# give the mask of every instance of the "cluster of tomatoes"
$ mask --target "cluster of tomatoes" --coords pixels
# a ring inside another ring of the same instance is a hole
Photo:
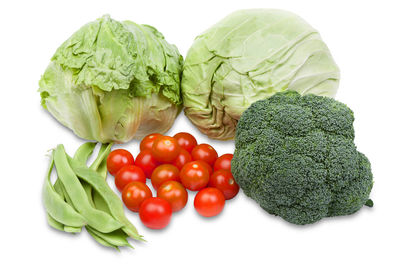
[[[190,133],[182,132],[171,137],[155,133],[147,136],[140,142],[140,152],[135,159],[129,151],[122,149],[112,150],[107,159],[107,168],[110,174],[115,175],[115,185],[122,194],[122,199],[127,208],[135,212],[139,212],[139,216],[144,225],[153,229],[161,229],[168,225],[173,212],[177,212],[186,206],[188,198],[187,190],[198,191],[194,200],[194,206],[197,212],[203,216],[210,217],[217,215],[223,210],[226,200],[235,197],[239,190],[239,186],[235,181],[230,171],[232,154],[225,154],[219,157],[215,149],[207,144],[197,144],[197,140]],[[157,197],[153,197],[150,189],[146,184],[146,177],[151,179],[151,184],[157,192]]]

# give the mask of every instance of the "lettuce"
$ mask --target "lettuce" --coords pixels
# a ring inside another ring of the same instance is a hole
[[[166,42],[162,34],[152,27],[147,25],[139,25],[129,21],[118,22],[106,15],[93,22],[88,23],[76,32],[57,49],[39,83],[42,106],[46,109],[61,123],[72,130],[81,138],[103,142],[126,142],[134,138],[139,139],[152,132],[164,133],[170,128],[181,109],[180,77],[182,71],[183,59],[176,47]]]

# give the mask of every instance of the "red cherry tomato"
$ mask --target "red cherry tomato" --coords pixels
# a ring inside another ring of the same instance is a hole
[[[229,171],[231,171],[231,161],[233,157],[233,154],[227,153],[229,154],[225,154],[217,158],[217,159],[214,164],[214,171],[216,171],[222,169]]]
[[[200,162],[196,161],[192,161],[184,165],[184,166],[180,172],[180,179],[183,186],[188,189],[193,191],[197,191],[203,188],[208,184],[209,178],[209,173],[206,167]]]
[[[220,190],[224,195],[226,200],[232,199],[232,198],[236,196],[239,190],[239,186],[238,185],[235,181],[233,176],[231,172],[226,170],[221,169],[219,170],[214,172],[210,178],[208,185],[210,187],[214,187]]]
[[[173,165],[175,165],[179,170],[187,163],[193,160],[189,152],[184,149],[181,149],[180,152],[175,160],[174,159]]]
[[[223,193],[219,190],[215,188],[211,187],[203,189],[196,194],[194,201],[194,206],[197,212],[201,215],[205,217],[210,217],[218,215],[223,209],[225,204],[225,199]]]
[[[147,178],[150,178],[153,171],[159,164],[153,156],[151,152],[151,150],[147,150],[147,149],[142,151],[137,155],[135,165],[141,168],[144,172]]]
[[[209,173],[210,178],[213,172],[213,169],[209,164],[202,160],[197,160],[197,162],[198,162],[205,166],[207,169]]]
[[[198,145],[194,148],[193,149],[191,153],[193,161],[194,160],[202,160],[209,164],[212,167],[215,161],[218,157],[218,155],[214,148],[210,145],[206,144],[201,144],[199,145]]]
[[[141,142],[140,143],[140,151],[142,151],[146,149],[151,149],[155,139],[163,135],[159,134],[160,133],[152,133],[143,138]]]
[[[151,150],[153,155],[156,160],[162,163],[172,163],[177,157],[181,149],[176,139],[168,136],[162,136],[155,139]]]
[[[107,158],[107,168],[109,172],[111,175],[115,175],[123,166],[130,165],[134,165],[134,159],[132,155],[129,151],[122,149],[118,149],[111,151]]]
[[[176,212],[184,208],[187,202],[188,198],[188,194],[185,188],[179,182],[175,181],[167,181],[162,184],[157,191],[157,197],[167,200],[170,204],[173,212]]]
[[[146,183],[146,177],[142,169],[136,166],[132,165],[128,165],[123,167],[119,170],[115,176],[115,184],[117,188],[120,192],[122,192],[125,186],[129,183],[135,181]]]
[[[153,229],[161,229],[165,227],[169,224],[172,214],[172,210],[171,206],[168,201],[161,198],[155,197],[151,197],[153,198],[146,199],[142,204],[139,211],[139,216],[143,224],[147,227]]]
[[[190,153],[197,144],[197,141],[194,136],[186,132],[181,132],[176,134],[175,133],[174,137],[178,142],[179,146],[184,149]]]
[[[152,197],[152,193],[148,186],[144,183],[135,181],[130,183],[125,186],[122,192],[122,199],[126,207],[132,211],[137,212],[138,212],[142,203],[147,199]]]
[[[179,170],[176,166],[169,164],[163,164],[159,166],[153,171],[153,172],[151,176],[151,182],[155,190],[159,190],[158,189],[164,182],[169,181],[179,181]]]

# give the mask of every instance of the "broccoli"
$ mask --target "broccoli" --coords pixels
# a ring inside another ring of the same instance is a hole
[[[246,195],[253,199],[264,209],[271,214],[277,215],[289,222],[301,225],[313,223],[325,217],[345,215],[351,214],[359,210],[367,201],[373,185],[373,180],[370,163],[365,155],[357,151],[354,141],[353,112],[344,104],[330,98],[310,94],[303,96],[293,90],[276,94],[268,99],[255,102],[242,114],[236,129],[235,150],[231,168],[235,179]],[[369,200],[367,204],[372,205]]]

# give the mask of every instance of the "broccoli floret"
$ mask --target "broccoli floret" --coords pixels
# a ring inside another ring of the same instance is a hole
[[[293,90],[276,94],[268,99],[255,102],[243,113],[236,128],[235,149],[232,165],[232,172],[236,180],[246,195],[258,202],[263,209],[272,214],[280,216],[289,222],[302,225],[313,223],[325,217],[345,215],[351,214],[357,211],[367,202],[373,183],[370,163],[362,153],[358,152],[354,143],[353,113],[346,105],[331,98],[313,95],[302,96]]]

